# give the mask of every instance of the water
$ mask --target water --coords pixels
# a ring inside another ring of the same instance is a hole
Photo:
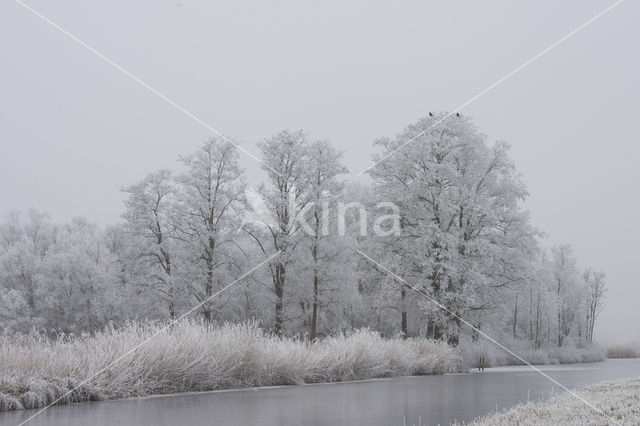
[[[27,423],[33,425],[115,425],[119,426],[140,425],[258,425],[262,426],[289,425],[367,425],[417,425],[448,424],[456,420],[463,422],[499,409],[512,406],[521,401],[545,399],[563,391],[546,378],[528,367],[501,367],[467,374],[394,378],[347,383],[278,387],[231,391],[181,394],[114,401],[104,401],[52,407]],[[640,376],[640,359],[633,359],[561,366],[541,366],[541,370],[569,388],[601,381]],[[19,424],[38,410],[27,410],[22,412],[0,413],[0,425]]]

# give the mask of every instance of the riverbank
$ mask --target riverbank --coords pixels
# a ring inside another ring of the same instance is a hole
[[[160,325],[136,324],[78,337],[62,336],[54,340],[40,335],[0,338],[0,411],[40,408],[46,405],[150,395],[253,387],[348,381],[385,377],[438,374],[462,370],[462,363],[457,351],[445,343],[426,339],[383,339],[377,333],[366,330],[357,331],[348,336],[328,337],[311,344],[301,340],[277,337],[265,333],[254,323],[231,325],[207,329],[196,323],[183,322],[163,331]]]
[[[228,325],[208,329],[196,322],[182,322],[165,331],[159,324],[130,324],[124,327],[108,329],[93,335],[48,337],[35,334],[27,336],[0,338],[0,411],[17,410],[77,402],[190,392],[317,383],[341,382],[391,377],[441,374],[475,367],[480,356],[485,357],[486,367],[515,364],[519,361],[490,343],[464,342],[455,349],[442,342],[421,338],[385,339],[373,331],[361,330],[346,336],[327,337],[312,343],[297,339],[275,337],[261,330],[256,323]],[[523,341],[507,343],[518,354],[535,364],[591,362],[605,359],[603,351],[599,347],[554,349],[545,351],[528,349]]]
[[[640,378],[600,383],[586,387],[576,392],[580,397],[587,401],[601,412],[598,412],[573,395],[565,393],[543,402],[532,402],[518,405],[499,413],[480,418],[469,425],[478,426],[524,424],[529,425],[546,425],[550,424],[561,425],[635,425],[640,424]]]

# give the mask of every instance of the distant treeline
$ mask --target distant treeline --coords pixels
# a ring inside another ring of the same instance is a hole
[[[368,172],[373,182],[369,186],[345,181],[341,154],[329,142],[311,140],[305,132],[284,130],[258,144],[265,180],[259,187],[249,187],[244,180],[235,145],[222,138],[212,138],[193,153],[180,158],[182,166],[176,170],[159,170],[124,189],[128,195],[121,223],[102,229],[81,218],[64,224],[52,223],[45,212],[12,213],[0,226],[0,326],[5,333],[26,333],[34,327],[53,333],[81,333],[132,320],[166,320],[178,317],[197,304],[197,315],[207,323],[237,322],[253,319],[276,334],[314,338],[366,327],[385,335],[422,336],[458,344],[461,339],[477,340],[481,332],[526,342],[533,349],[591,344],[595,322],[603,306],[606,281],[604,272],[579,269],[572,248],[566,244],[546,251],[522,204],[528,193],[508,154],[508,145],[501,142],[490,145],[468,118],[439,114],[427,117],[406,127],[395,137],[375,140],[375,164]],[[211,297],[235,280],[235,284],[215,298]],[[246,272],[268,259],[265,265],[245,276]]]

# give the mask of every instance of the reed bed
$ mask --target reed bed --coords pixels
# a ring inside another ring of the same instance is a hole
[[[461,370],[462,364],[458,352],[445,343],[426,339],[383,339],[378,333],[368,330],[359,330],[347,335],[328,337],[312,343],[303,340],[279,337],[266,333],[255,323],[231,324],[208,328],[198,323],[185,321],[157,334],[163,327],[158,324],[133,323],[119,328],[109,328],[91,335],[47,337],[39,334],[0,338],[0,411],[43,407],[47,405],[158,394],[265,386],[347,381],[395,376],[437,374]]]
[[[537,365],[548,364],[567,364],[597,362],[606,360],[606,351],[601,347],[595,344],[583,347],[565,346],[567,347],[533,349],[528,342],[518,341],[511,341],[503,339],[504,344],[514,353],[531,364]],[[477,367],[480,356],[485,358],[485,367],[520,365],[525,365],[522,361],[490,342],[467,342],[460,343],[459,350],[465,366],[472,368]]]
[[[629,343],[627,344],[620,344],[611,346],[607,348],[607,358],[640,358],[640,344],[636,343]]]

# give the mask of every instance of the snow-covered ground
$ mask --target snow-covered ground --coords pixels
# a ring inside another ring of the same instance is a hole
[[[481,418],[471,424],[477,426],[492,425],[593,425],[640,425],[640,378],[633,378],[619,381],[605,382],[586,387],[576,392],[578,395],[598,410],[597,411],[572,394],[564,393],[543,402],[532,402],[518,405],[505,411]]]

